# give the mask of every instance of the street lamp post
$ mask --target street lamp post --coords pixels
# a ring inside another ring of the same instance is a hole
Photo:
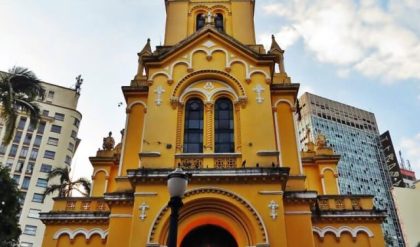
[[[178,221],[179,210],[183,205],[182,201],[182,197],[183,197],[187,187],[188,181],[188,175],[183,172],[181,168],[177,168],[177,169],[169,174],[167,183],[170,196],[170,200],[168,205],[171,209],[170,221],[168,241],[168,247],[176,247],[177,243]]]

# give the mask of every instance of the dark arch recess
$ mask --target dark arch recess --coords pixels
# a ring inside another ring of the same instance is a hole
[[[233,236],[226,230],[220,227],[213,225],[203,225],[196,228],[189,232],[182,241],[180,246],[183,247],[238,247],[237,243]]]

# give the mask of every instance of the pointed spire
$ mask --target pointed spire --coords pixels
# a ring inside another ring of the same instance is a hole
[[[285,74],[284,62],[284,58],[283,53],[284,55],[284,50],[282,50],[277,42],[276,43],[275,37],[276,36],[272,35],[272,42],[269,52],[268,50],[268,54],[271,54],[276,56],[276,63],[278,64],[280,73]]]
[[[279,45],[276,40],[274,35],[272,35],[272,41],[270,49],[268,53],[273,54],[278,53],[278,52],[282,53],[284,52]]]
[[[148,38],[147,41],[146,45],[144,47],[138,54],[139,56],[148,54],[148,55],[152,54],[152,51],[150,43],[150,38]]]

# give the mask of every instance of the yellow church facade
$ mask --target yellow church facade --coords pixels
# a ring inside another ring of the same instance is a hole
[[[103,148],[90,158],[93,167],[91,196],[83,198],[55,198],[53,211],[41,214],[41,219],[46,225],[43,246],[53,247],[84,246],[100,247],[123,246],[167,246],[170,210],[168,206],[169,196],[166,183],[168,174],[178,167],[192,174],[179,216],[178,246],[274,247],[357,246],[384,247],[384,237],[380,226],[385,214],[374,209],[371,195],[339,195],[337,165],[339,158],[326,144],[325,138],[321,135],[314,141],[309,139],[303,152],[299,150],[294,117],[299,84],[292,83],[284,68],[283,51],[274,39],[270,50],[266,52],[263,46],[256,44],[253,18],[255,1],[251,0],[166,0],[166,21],[165,44],[152,51],[149,40],[140,53],[137,75],[129,85],[122,88],[126,101],[126,124],[121,143],[115,146],[112,136],[104,138]]]

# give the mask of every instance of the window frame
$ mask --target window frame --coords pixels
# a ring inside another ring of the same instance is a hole
[[[183,153],[203,153],[204,123],[204,105],[203,101],[199,98],[192,98],[187,100],[184,110],[184,123],[183,146]],[[198,141],[191,141],[197,138],[191,138],[195,135],[199,135]],[[197,109],[192,109],[193,104],[198,104]],[[194,127],[189,125],[198,125],[198,127]],[[197,145],[198,149],[193,146]],[[198,121],[198,123],[193,122],[194,121]]]

